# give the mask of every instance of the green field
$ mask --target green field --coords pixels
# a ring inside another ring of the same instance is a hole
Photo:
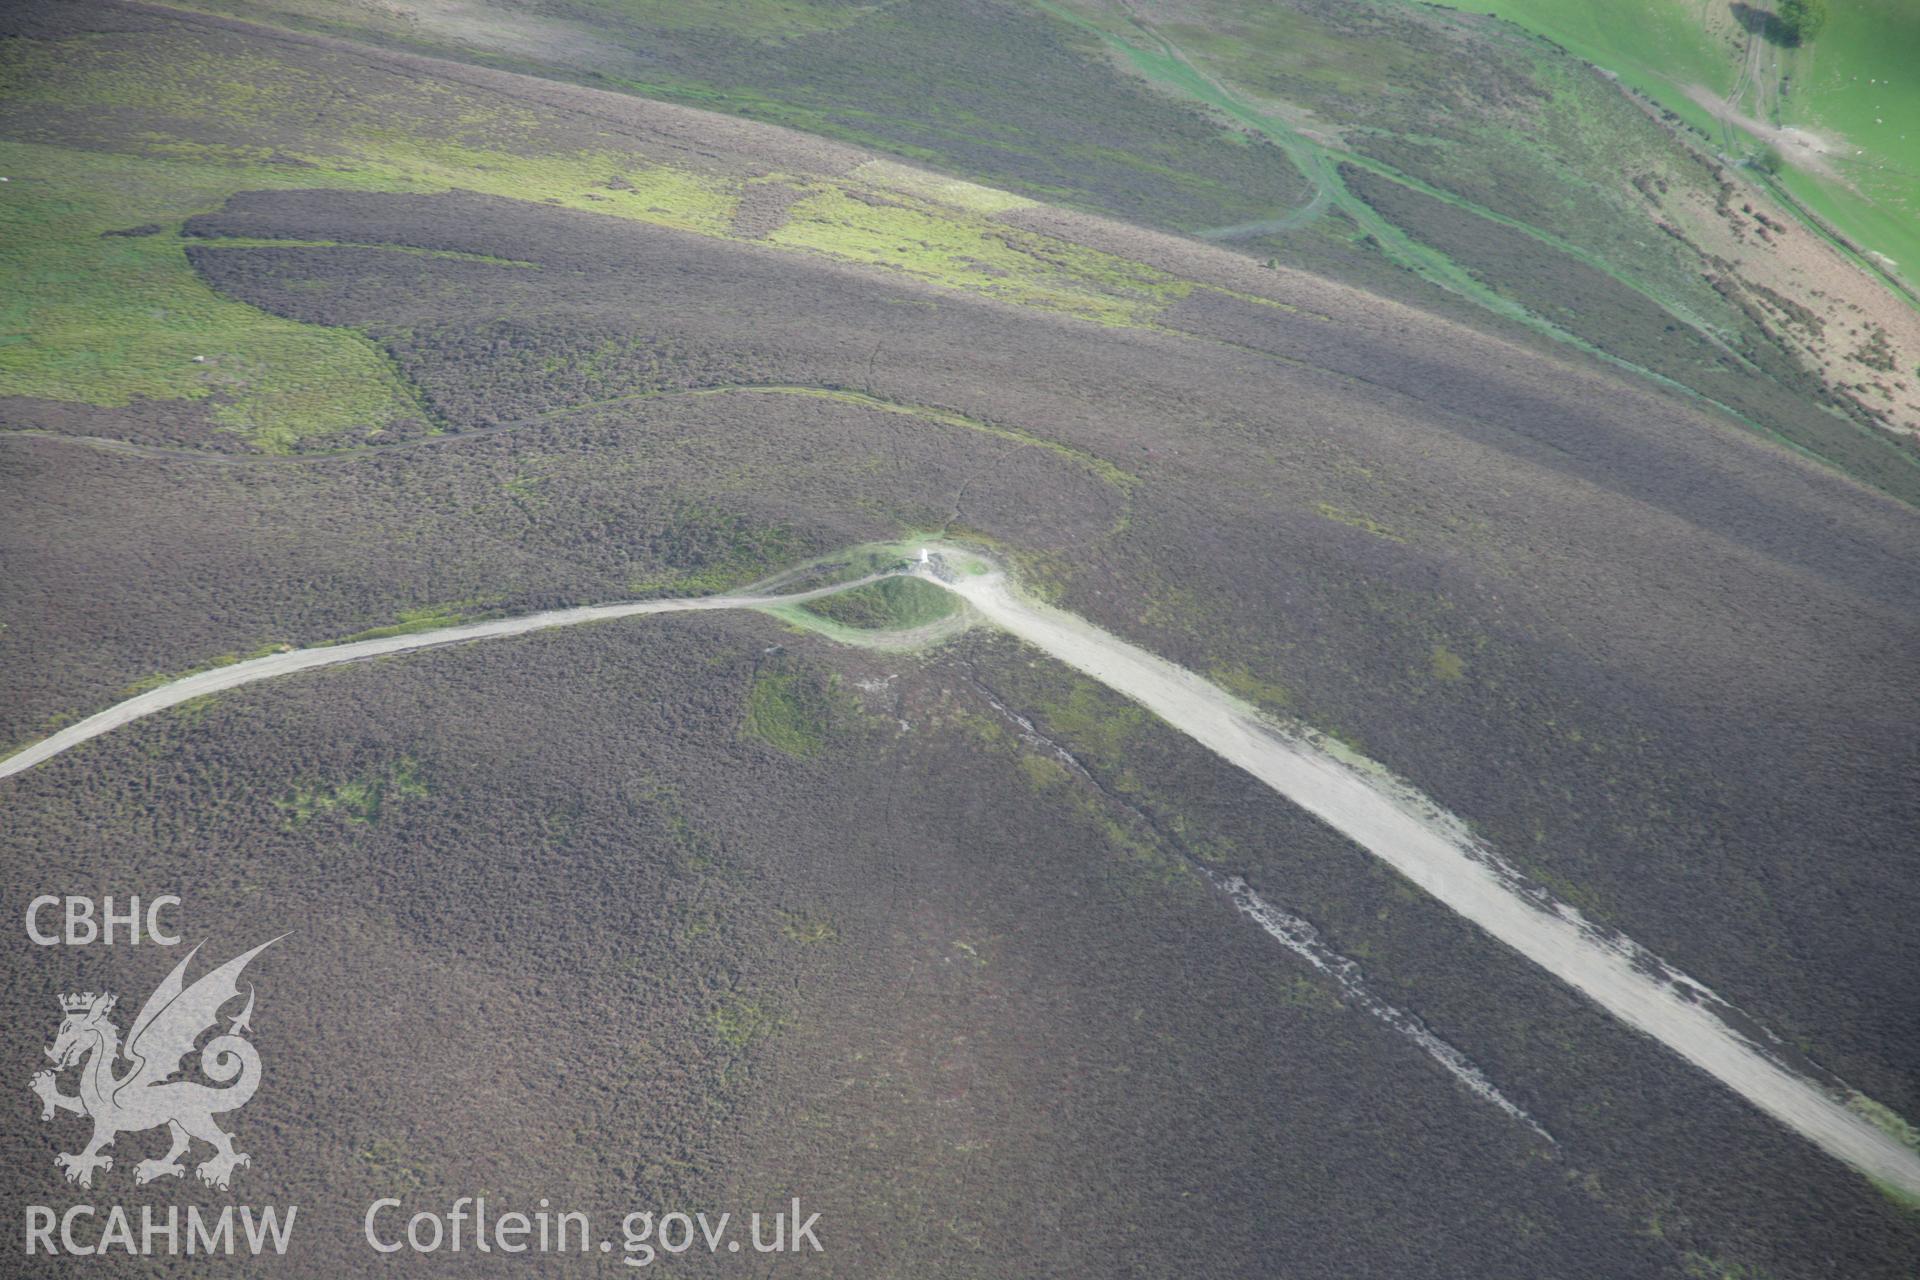
[[[1438,0],[1449,7],[1495,15],[1555,42],[1639,90],[1738,154],[1758,152],[1765,140],[1718,120],[1688,93],[1689,88],[1703,88],[1719,99],[1733,93],[1735,110],[1769,125],[1807,128],[1828,142],[1831,177],[1789,164],[1775,190],[1815,214],[1911,289],[1920,275],[1920,70],[1920,6],[1905,0],[1832,0],[1830,22],[1814,43],[1801,49],[1765,48],[1758,57],[1759,84],[1743,78],[1747,33],[1724,22],[1724,7],[1700,0],[1622,0],[1601,6],[1578,0]],[[1719,31],[1708,29],[1713,17],[1723,20]]]
[[[1834,161],[1842,176],[1860,195],[1792,174],[1791,190],[1871,249],[1879,249],[1895,259],[1900,273],[1910,283],[1920,278],[1920,6],[1905,0],[1835,0],[1831,22],[1816,43],[1793,55],[1794,88],[1782,106],[1787,123],[1800,124],[1845,140]]]
[[[1716,8],[1711,0],[1610,0],[1604,5],[1578,0],[1440,0],[1444,4],[1467,11],[1488,13],[1539,33],[1595,65],[1617,74],[1626,83],[1664,100],[1675,85],[1699,84],[1721,95],[1732,89],[1737,74],[1740,45],[1708,31],[1705,17]],[[1672,108],[1705,127],[1712,119],[1684,98]]]

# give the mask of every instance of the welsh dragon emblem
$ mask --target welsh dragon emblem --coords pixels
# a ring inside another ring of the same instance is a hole
[[[119,1030],[110,1017],[117,1000],[111,993],[62,995],[63,1020],[55,1040],[44,1052],[57,1065],[34,1075],[31,1086],[43,1104],[43,1122],[63,1111],[91,1117],[95,1129],[83,1151],[55,1157],[69,1182],[91,1187],[95,1170],[111,1170],[113,1159],[101,1153],[122,1133],[166,1126],[172,1143],[164,1157],[140,1160],[135,1167],[135,1183],[185,1175],[181,1160],[195,1139],[213,1146],[214,1153],[196,1167],[199,1180],[221,1190],[228,1189],[235,1169],[251,1162],[213,1118],[241,1107],[254,1095],[262,1074],[259,1053],[243,1034],[249,1030],[255,1000],[249,984],[243,1009],[229,1018],[228,1028],[199,1047],[199,1072],[215,1084],[175,1078],[205,1032],[218,1029],[221,1009],[240,995],[239,978],[246,965],[277,938],[232,959],[186,986],[184,977],[197,946],[163,980],[134,1019],[123,1048]],[[72,1096],[59,1092],[59,1073],[79,1067],[78,1093]]]

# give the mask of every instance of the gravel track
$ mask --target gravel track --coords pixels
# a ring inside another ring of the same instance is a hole
[[[1626,939],[1609,935],[1564,905],[1519,890],[1514,873],[1466,836],[1464,825],[1388,774],[1365,770],[1264,722],[1253,710],[1200,677],[1068,614],[1018,596],[1000,573],[968,576],[921,569],[922,575],[963,597],[985,619],[1132,700],[1362,846],[1460,915],[1596,1002],[1616,1018],[1659,1041],[1825,1151],[1872,1178],[1920,1198],[1920,1156],[1860,1116],[1818,1083],[1788,1068],[1712,1011],[1726,1002]]]
[[[1626,940],[1599,930],[1571,908],[1520,890],[1513,872],[1466,836],[1464,826],[1400,781],[1359,766],[1264,722],[1254,710],[1198,676],[1062,611],[1019,597],[1001,573],[954,574],[944,561],[977,559],[960,548],[942,548],[943,556],[912,572],[958,595],[988,621],[1137,703],[1379,857],[1445,905],[1593,1000],[1621,1021],[1660,1041],[1780,1122],[1865,1175],[1920,1199],[1920,1156],[1852,1111],[1824,1087],[1787,1067],[1712,1011],[1727,1006],[1708,990]],[[800,604],[892,576],[883,573],[791,594],[737,594],[585,606],[275,654],[190,675],[112,706],[0,761],[0,778],[10,777],[127,723],[206,695],[298,672],[423,649],[641,615]]]
[[[308,670],[469,641],[528,634],[535,631],[636,616],[701,610],[746,609],[798,604],[859,587],[892,575],[882,573],[851,581],[786,595],[739,594],[665,599],[575,607],[394,636],[293,650],[189,675],[115,705],[67,727],[1,761],[0,778],[12,776],[123,725],[202,696]]]

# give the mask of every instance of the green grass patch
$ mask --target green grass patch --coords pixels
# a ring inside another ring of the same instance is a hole
[[[1071,781],[1072,774],[1065,764],[1053,756],[1035,751],[1024,751],[1016,759],[1023,776],[1031,789],[1037,792],[1045,792]]]
[[[409,1146],[381,1136],[373,1140],[355,1154],[369,1171],[377,1186],[390,1191],[415,1191],[426,1185],[425,1175],[414,1162]]]
[[[1902,1186],[1876,1178],[1869,1177],[1869,1181],[1886,1197],[1900,1207],[1910,1212],[1920,1213],[1920,1197]]]
[[[1388,527],[1361,513],[1353,512],[1326,502],[1322,502],[1316,505],[1316,513],[1326,519],[1358,529],[1380,538],[1397,543],[1405,543],[1407,539]]]
[[[463,611],[476,601],[442,605],[429,605],[401,611],[397,622],[364,630],[326,643],[331,644],[343,644],[418,633],[457,625],[474,619],[474,615]]]
[[[1063,311],[1110,325],[1143,324],[1162,307],[1191,291],[1192,285],[1143,264],[1006,225],[905,194],[863,198],[842,188],[817,190],[790,207],[788,222],[769,236],[770,242],[858,262],[887,266],[940,285],[986,293],[1015,303]]]
[[[1847,1098],[1847,1108],[1910,1149],[1920,1151],[1920,1131],[1891,1108],[1865,1095],[1855,1092]]]
[[[803,912],[781,912],[781,934],[790,940],[809,945],[821,945],[837,943],[841,936],[837,927],[829,920]]]
[[[155,673],[137,680],[124,687],[118,696],[122,700],[159,688],[196,674],[261,658],[290,650],[293,646],[285,642],[271,641],[245,652],[237,652],[220,655],[186,671],[174,673]]]
[[[1284,685],[1259,676],[1243,663],[1210,667],[1208,674],[1212,682],[1255,707],[1270,711],[1284,713],[1292,707],[1294,699],[1291,691]]]
[[[1442,643],[1436,643],[1431,646],[1429,658],[1429,671],[1434,678],[1444,683],[1458,683],[1465,678],[1467,667],[1466,661]]]
[[[1034,206],[1037,202],[1025,196],[885,160],[866,162],[853,171],[853,178],[889,190],[910,194],[927,200],[980,214],[990,215]]]
[[[217,399],[212,418],[262,449],[283,453],[305,436],[378,429],[425,413],[380,351],[358,333],[282,319],[217,294],[191,268],[176,230],[185,216],[216,208],[237,189],[295,185],[288,173],[0,142],[0,166],[11,179],[0,191],[0,269],[12,285],[0,298],[0,393],[121,407],[140,399]],[[110,236],[103,233],[157,221],[163,230],[143,236]]]
[[[765,1001],[735,995],[728,998],[709,1014],[709,1025],[716,1038],[726,1047],[735,1051],[743,1050],[778,1033],[785,1026],[785,1020],[777,1008]]]
[[[904,630],[931,625],[951,617],[960,611],[961,603],[953,594],[918,578],[895,577],[813,601],[803,606],[810,611],[846,626],[863,630]]]
[[[320,815],[336,813],[352,823],[371,824],[379,820],[387,806],[402,800],[426,796],[430,792],[415,759],[404,757],[384,768],[332,785],[321,783],[298,785],[273,803],[287,816],[287,825],[298,828]]]
[[[1125,766],[1130,741],[1146,722],[1149,713],[1135,704],[1121,700],[1086,680],[1077,678],[1066,698],[1049,701],[1040,707],[1050,730],[1070,741],[1076,753],[1089,757],[1104,767],[1115,770]]]
[[[909,630],[849,625],[821,615],[802,605],[777,605],[758,610],[782,621],[797,632],[819,635],[835,643],[853,647],[895,652],[925,649],[941,644],[965,631],[970,623],[966,611],[957,608],[943,619]]]
[[[829,707],[824,691],[812,682],[797,674],[764,671],[756,674],[748,692],[744,732],[790,756],[803,759],[817,756],[825,747],[829,722]]]

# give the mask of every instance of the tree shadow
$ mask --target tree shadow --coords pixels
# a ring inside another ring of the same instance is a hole
[[[1758,36],[1773,44],[1784,47],[1795,44],[1794,34],[1775,14],[1735,0],[1730,6],[1730,12],[1737,23],[1750,34]]]

